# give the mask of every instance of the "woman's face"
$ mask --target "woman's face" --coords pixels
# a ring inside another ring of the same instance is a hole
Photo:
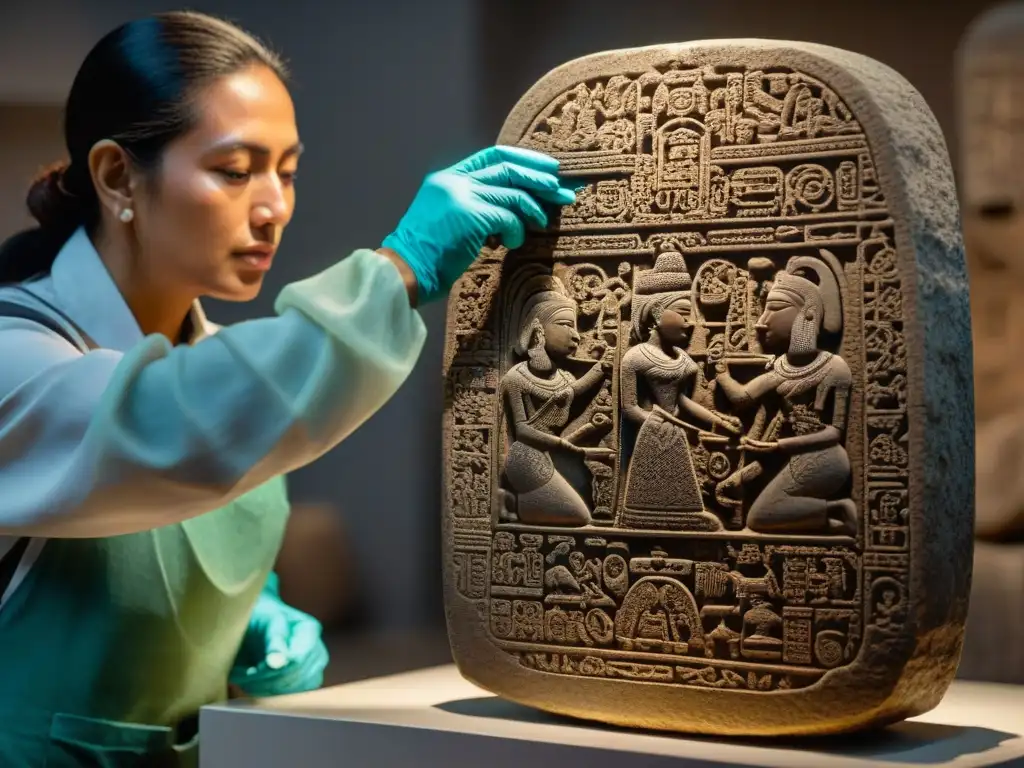
[[[762,347],[766,350],[780,352],[788,349],[794,323],[800,310],[787,294],[769,291],[766,301],[765,310],[757,322],[755,328],[761,338]]]
[[[295,202],[294,180],[300,148],[293,104],[285,85],[268,67],[255,66],[215,81],[198,96],[198,125],[168,146],[154,181],[136,201],[135,233],[150,272],[197,295],[233,301],[249,300],[257,295],[283,233],[292,216]]]
[[[684,346],[689,342],[692,326],[689,318],[690,312],[690,304],[688,298],[683,295],[673,300],[662,312],[658,325],[658,333],[664,341],[673,346]]]
[[[576,327],[576,315],[573,309],[569,307],[562,307],[557,310],[543,326],[545,350],[550,358],[562,358],[570,356],[577,350],[580,342],[580,337]]]

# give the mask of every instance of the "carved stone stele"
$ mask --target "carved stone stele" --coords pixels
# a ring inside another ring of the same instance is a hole
[[[955,674],[966,616],[972,547],[974,426],[969,304],[954,182],[942,134],[922,97],[897,73],[861,55],[802,43],[742,39],[653,47],[591,55],[552,70],[525,94],[506,121],[498,142],[548,151],[580,188],[577,199],[517,251],[487,250],[453,290],[447,324],[443,535],[446,609],[453,655],[464,676],[503,697],[552,712],[628,726],[733,735],[833,733],[896,721],[934,708]]]

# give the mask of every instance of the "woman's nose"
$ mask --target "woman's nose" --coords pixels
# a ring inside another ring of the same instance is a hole
[[[288,222],[291,212],[291,205],[280,183],[275,177],[255,198],[253,202],[252,215],[254,226],[259,227],[270,225],[282,226]]]

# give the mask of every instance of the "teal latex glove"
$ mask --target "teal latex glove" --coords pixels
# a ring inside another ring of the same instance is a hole
[[[397,228],[382,243],[383,247],[393,250],[409,265],[418,282],[418,303],[423,304],[443,296],[475,259],[489,236],[499,235],[505,248],[514,249],[524,244],[526,223],[542,229],[548,225],[548,216],[540,202],[563,206],[575,202],[575,191],[561,184],[557,175],[559,161],[545,154],[517,147],[495,146],[481,151],[449,168],[427,176]]]
[[[328,652],[321,638],[322,630],[320,623],[313,617],[289,606],[280,600],[277,590],[277,577],[272,573],[253,610],[249,625],[235,664],[229,676],[229,682],[251,697],[263,697],[302,692],[319,688],[323,681],[323,673],[328,661]]]

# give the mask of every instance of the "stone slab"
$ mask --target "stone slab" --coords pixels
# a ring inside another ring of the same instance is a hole
[[[974,407],[968,291],[953,174],[941,132],[922,96],[894,70],[853,52],[789,41],[734,40],[698,42],[601,53],[569,62],[540,79],[510,112],[498,142],[543,150],[559,158],[563,175],[581,184],[578,199],[513,253],[489,248],[452,292],[447,329],[443,536],[446,607],[454,660],[467,679],[510,700],[556,713],[621,725],[727,735],[830,734],[897,721],[934,708],[956,673],[968,603],[974,518]]]

